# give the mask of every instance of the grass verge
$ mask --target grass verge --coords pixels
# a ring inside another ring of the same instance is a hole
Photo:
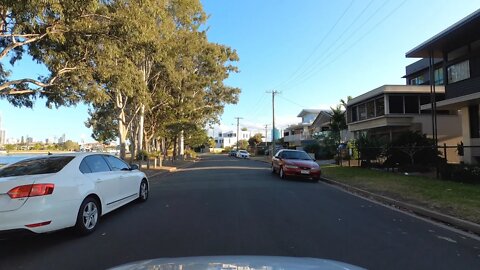
[[[435,179],[419,176],[408,176],[396,173],[392,173],[355,167],[342,167],[334,165],[322,166],[322,172],[324,177],[394,199],[404,202],[415,204],[433,210],[467,220],[480,224],[480,185],[468,184]]]

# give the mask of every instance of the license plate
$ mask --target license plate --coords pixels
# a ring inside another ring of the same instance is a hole
[[[309,171],[307,170],[301,170],[301,174],[309,174]]]

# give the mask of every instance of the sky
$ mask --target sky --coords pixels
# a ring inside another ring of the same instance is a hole
[[[338,0],[334,1],[320,0],[231,0],[227,1],[201,0],[206,12],[210,17],[207,23],[209,41],[227,45],[237,50],[240,60],[237,64],[241,72],[230,76],[226,83],[242,90],[238,104],[226,106],[219,126],[214,128],[215,135],[220,130],[226,131],[236,129],[236,117],[241,117],[240,126],[253,131],[265,131],[264,127],[272,124],[272,97],[266,91],[276,90],[282,92],[275,98],[275,126],[282,129],[301,120],[295,116],[303,109],[327,109],[348,96],[356,96],[386,84],[404,84],[405,66],[417,60],[405,58],[405,53],[446,28],[480,8],[480,0],[460,0],[456,1],[440,0]],[[43,100],[38,100],[33,109],[15,108],[4,100],[0,100],[1,128],[7,130],[7,138],[30,135],[37,141],[66,134],[67,139],[91,141],[91,132],[84,124],[88,117],[88,106],[83,104],[68,108],[47,109]],[[14,78],[26,76],[45,74],[45,68],[26,58],[11,68]]]

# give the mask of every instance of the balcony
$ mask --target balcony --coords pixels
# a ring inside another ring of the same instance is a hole
[[[300,142],[304,140],[309,140],[313,139],[311,135],[309,134],[293,134],[295,135],[284,136],[284,142]]]

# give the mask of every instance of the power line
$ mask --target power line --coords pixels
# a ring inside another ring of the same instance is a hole
[[[323,37],[306,59],[304,60],[302,64],[300,64],[293,74],[286,80],[275,87],[276,88],[277,88],[287,83],[296,76],[296,75],[311,58],[320,47],[327,38],[336,27],[338,24],[343,18],[351,7],[353,5],[354,1],[352,0],[345,10],[343,11],[341,15],[336,21],[326,34]]]
[[[344,30],[335,40],[325,51],[325,53],[308,66],[297,78],[303,76],[307,73],[311,72],[312,68],[315,69],[315,65],[317,65],[320,61],[324,59],[327,54],[334,48],[337,42],[341,40],[346,33],[349,32],[350,29],[363,15],[373,2],[373,0],[370,0],[369,2],[362,10],[354,19]]]
[[[407,0],[405,0],[401,2],[401,3],[388,13],[388,15],[384,17],[379,21],[365,33],[356,40],[348,47],[339,54],[338,54],[329,62],[317,68],[315,72],[312,74],[305,78],[299,83],[296,85],[299,85],[305,82],[312,77],[318,72],[322,70],[335,62],[342,57],[351,49],[355,46],[379,26],[387,19],[396,12],[399,8],[405,4]]]

